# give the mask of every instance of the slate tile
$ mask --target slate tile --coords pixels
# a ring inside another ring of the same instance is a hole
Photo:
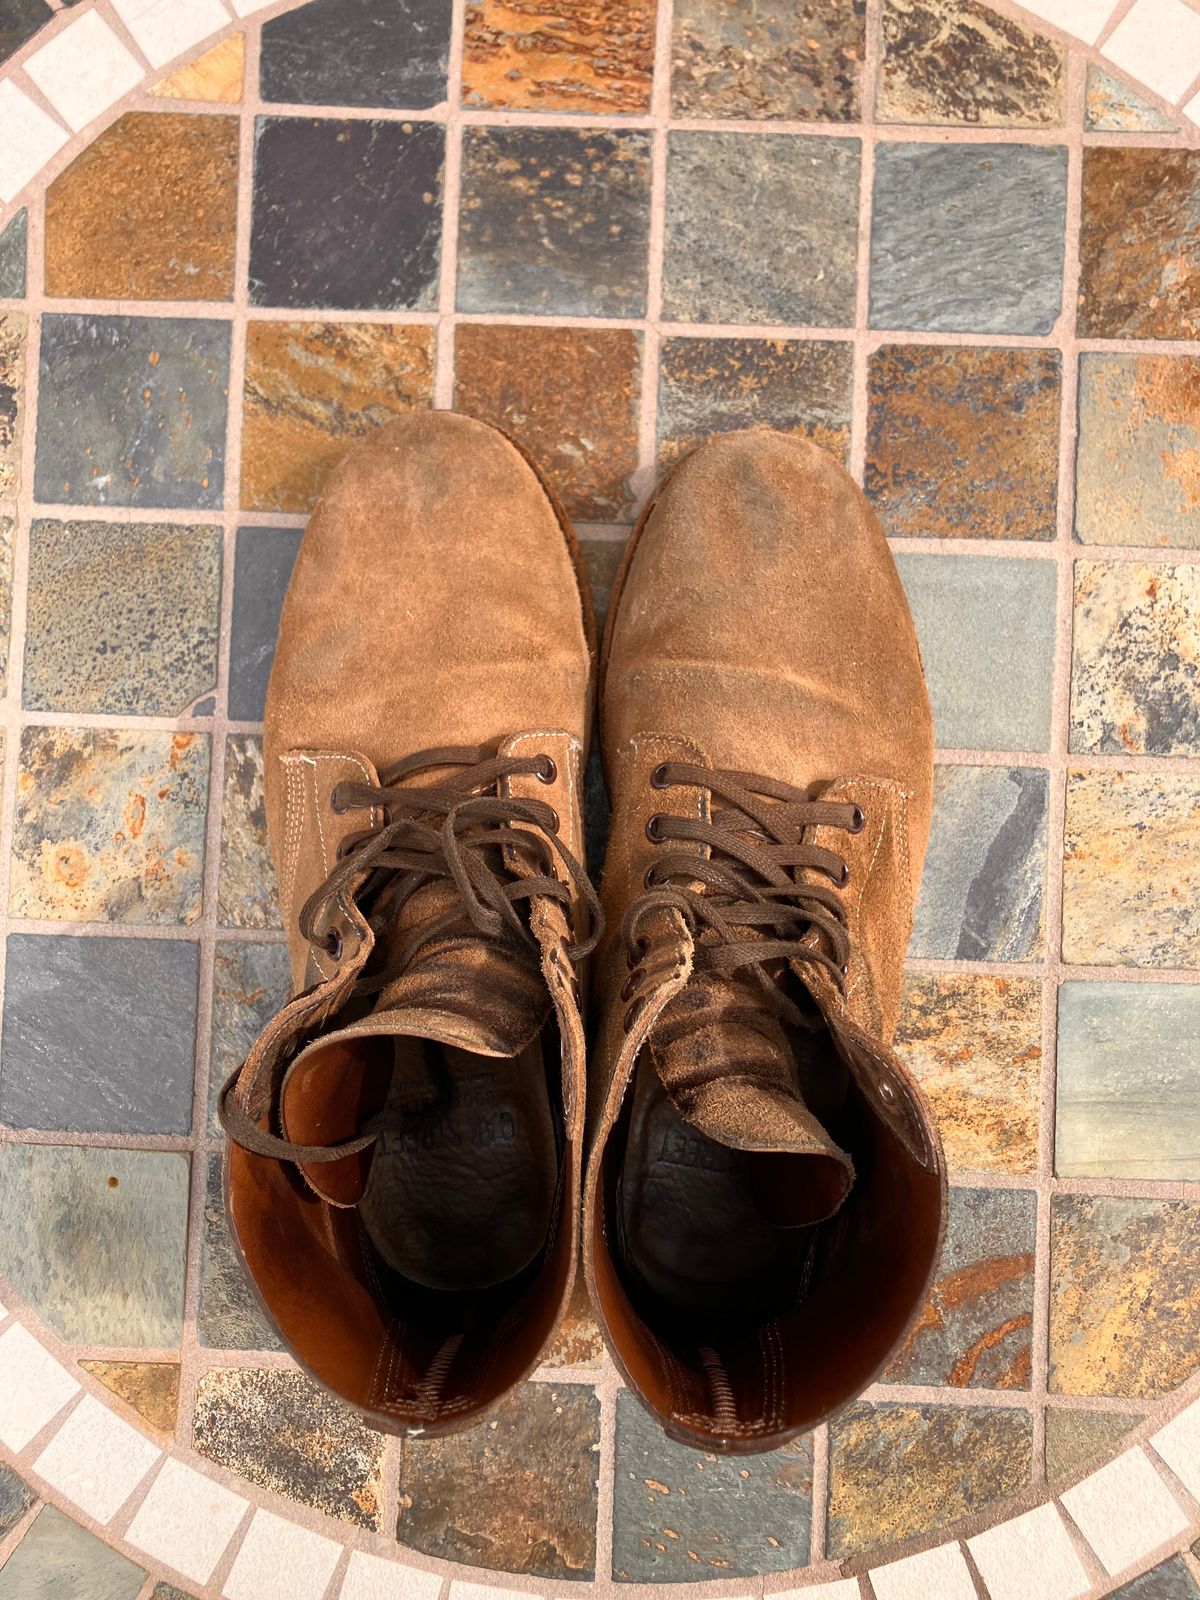
[[[250,1482],[330,1516],[373,1530],[380,1526],[384,1435],[368,1427],[359,1414],[301,1373],[247,1368],[209,1370],[199,1380],[192,1423],[192,1445],[201,1455]]]
[[[781,324],[846,328],[854,321],[860,149],[857,139],[678,131],[669,135],[663,317],[690,322]]]
[[[247,1281],[231,1239],[223,1192],[222,1157],[212,1153],[208,1158],[202,1241],[200,1299],[196,1330],[200,1344],[206,1348],[266,1351],[277,1351],[283,1347]]]
[[[1200,1332],[1200,1302],[1194,1268],[1200,1246],[1200,1205],[1190,1202],[1096,1196],[1057,1195],[1052,1202],[1049,1389],[1055,1394],[1140,1398],[1167,1395],[1193,1373]]]
[[[14,519],[0,516],[0,694],[6,691],[9,657],[12,604],[13,551],[15,528]]]
[[[173,1438],[176,1428],[180,1380],[180,1366],[178,1362],[144,1362],[84,1360],[79,1364],[108,1389],[122,1400],[161,1435]]]
[[[404,410],[431,405],[435,335],[431,327],[386,324],[250,322],[247,333],[240,496],[245,509],[302,512],[313,508],[329,473],[351,443]]]
[[[3,0],[0,4],[0,63],[12,55],[48,21],[44,0]]]
[[[14,935],[8,936],[3,1045],[0,1055],[0,1120],[11,1127],[103,1133],[187,1133],[191,1130],[199,949],[192,941]]]
[[[1132,1413],[1068,1409],[1062,1406],[1049,1406],[1045,1412],[1046,1478],[1051,1483],[1073,1476],[1090,1463],[1111,1459],[1121,1441],[1142,1418]]]
[[[25,369],[27,326],[25,315],[19,312],[0,313],[0,496],[10,500],[16,498],[21,485],[21,457],[25,410]]]
[[[510,432],[540,462],[571,516],[592,521],[630,521],[634,510],[630,480],[637,467],[637,441],[641,375],[641,337],[631,330],[463,324],[456,329],[455,407]]]
[[[895,1041],[902,1059],[910,1067],[931,1104],[940,1129],[947,1165],[951,1173],[982,1172],[1029,1175],[1037,1169],[1042,1048],[1042,985],[1037,979],[951,974],[921,975],[906,977]]]
[[[883,143],[876,150],[871,252],[870,325],[875,328],[984,333],[1048,334],[1061,311],[1067,164],[1065,148],[1004,144]]]
[[[267,839],[263,783],[262,741],[257,736],[229,735],[226,745],[221,857],[218,888],[218,922],[223,927],[280,928],[281,922],[274,868]]]
[[[950,1189],[947,1234],[934,1283],[923,1309],[883,1375],[884,1382],[1002,1390],[1029,1389],[1031,1382],[1036,1196],[1024,1190]]]
[[[646,311],[650,183],[650,135],[639,131],[504,126],[466,128],[463,141],[458,262],[457,308],[469,312],[509,312],[635,318]]]
[[[940,748],[1041,751],[1049,747],[1051,682],[1055,632],[1056,569],[1051,560],[903,554],[896,559],[917,628]]]
[[[1061,362],[1055,350],[886,344],[869,355],[868,437],[863,484],[889,536],[954,537],[1051,540],[1056,532]]]
[[[1200,1156],[1195,1135],[1200,1109],[1200,1090],[1195,1071],[1195,1041],[1200,1035],[1200,990],[1188,985],[1067,982],[1059,990],[1055,1171],[1061,1176],[1188,1181],[1200,1174]]]
[[[302,536],[300,528],[242,527],[236,537],[228,701],[229,715],[232,720],[259,722],[263,718],[268,681],[273,660],[283,603]]]
[[[0,1537],[6,1536],[22,1519],[34,1503],[36,1496],[27,1484],[8,1466],[0,1464]]]
[[[805,0],[744,0],[738,5],[712,5],[709,0],[675,0],[672,28],[672,111],[679,117],[846,122],[860,117],[862,64],[865,57],[865,6],[858,0],[836,0],[828,5]]]
[[[1183,756],[1200,752],[1200,566],[1079,560],[1075,563],[1070,742],[1071,752]]]
[[[1036,960],[1044,943],[1043,900],[1046,866],[1047,772],[1035,768],[975,767],[955,764],[935,767],[933,823],[909,949],[913,956],[953,960]]]
[[[10,883],[10,913],[15,916],[81,921],[191,924],[201,912],[210,750],[206,735],[31,727],[22,730]]]
[[[441,0],[309,0],[309,4],[264,23],[261,40],[260,89],[264,101],[318,105],[413,109],[431,107],[445,101],[452,12]]]
[[[72,1345],[163,1348],[177,1345],[181,1339],[189,1177],[187,1155],[44,1145],[0,1146],[0,1272],[30,1306],[65,1342]]]
[[[134,1600],[146,1579],[146,1572],[50,1505],[43,1508],[0,1572],[0,1597],[4,1600]]]
[[[808,437],[845,463],[849,450],[853,371],[852,346],[834,341],[675,337],[663,340],[660,351],[658,406],[658,444],[660,465],[676,460],[707,436],[760,424]]]
[[[185,63],[149,89],[149,93],[155,97],[196,102],[235,104],[243,99],[245,74],[245,35],[238,33],[227,37],[207,51]]]
[[[620,1582],[665,1582],[756,1577],[805,1565],[809,1561],[813,1487],[811,1440],[807,1435],[778,1450],[761,1456],[720,1458],[671,1441],[628,1391],[618,1393],[614,1509],[613,1578]]]
[[[15,214],[0,232],[0,298],[23,298],[27,291],[27,252],[28,212],[23,208]]]
[[[42,325],[35,490],[38,501],[53,504],[222,509],[224,497],[224,461],[229,372],[230,324],[195,318],[158,318],[54,313],[45,316]]]
[[[875,113],[879,122],[994,127],[1061,125],[1065,107],[1065,51],[1038,31],[973,0],[886,0],[881,18],[882,44]]]
[[[1136,1578],[1110,1592],[1110,1600],[1200,1600],[1200,1587],[1180,1556],[1173,1556]]]
[[[553,1579],[590,1579],[594,1576],[600,1408],[590,1385],[528,1383],[499,1406],[482,1430],[428,1441],[404,1439],[400,1442],[399,1517],[396,1533],[399,1542],[426,1555],[494,1570]]]
[[[1200,546],[1200,358],[1086,352],[1080,356],[1078,445],[1076,468],[1075,536],[1087,544]]]
[[[1160,131],[1177,132],[1177,125],[1124,82],[1101,67],[1089,63],[1086,80],[1084,126],[1087,131],[1153,132]]]
[[[30,531],[25,659],[22,691],[24,707],[31,710],[179,716],[212,691],[216,682],[223,535],[218,527],[38,520]]]
[[[1063,953],[1066,960],[1085,964],[1198,968],[1200,964],[1200,779],[1184,773],[1154,775],[1106,770],[1101,772],[1072,771],[1068,774],[1063,889]]]
[[[444,130],[436,124],[389,121],[261,117],[257,121],[250,263],[250,300],[253,305],[334,309],[428,309],[436,304],[441,222]]]
[[[580,544],[591,587],[598,633],[602,633],[611,597],[611,592],[627,545],[623,541],[608,539],[603,540],[583,538]]]
[[[562,0],[514,6],[506,0],[468,0],[465,18],[462,100],[465,106],[538,111],[578,111],[596,114],[646,112],[649,108],[654,59],[656,0],[612,0],[600,7],[592,0]]]
[[[239,125],[236,117],[163,112],[130,112],[99,134],[46,190],[44,290],[51,297],[127,300],[226,301],[232,299],[236,241]]]
[[[281,1009],[290,992],[291,980],[287,948],[284,944],[220,940],[215,948],[209,1078],[209,1131],[217,1132],[216,1099],[223,1082],[244,1060],[262,1028]]]
[[[970,1512],[977,1512],[1019,1490],[1030,1480],[1032,1460],[1032,1418],[1024,1409],[859,1403],[847,1407],[830,1425],[830,1478],[826,1551],[837,1559],[885,1543],[946,1528]]]
[[[1093,147],[1083,151],[1078,330],[1081,336],[1099,338],[1196,338],[1200,328],[1200,274],[1191,267],[1200,252],[1200,150],[1111,147]]]

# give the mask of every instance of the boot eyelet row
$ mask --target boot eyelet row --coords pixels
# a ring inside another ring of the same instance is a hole
[[[662,825],[666,819],[662,813],[654,813],[648,819],[645,830],[647,838],[653,843],[657,844],[664,842],[664,836],[661,831]]]

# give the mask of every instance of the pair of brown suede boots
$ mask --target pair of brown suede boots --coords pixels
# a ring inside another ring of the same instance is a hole
[[[567,518],[537,467],[503,434],[459,415],[434,412],[389,423],[343,461],[308,527],[286,599],[265,719],[266,803],[296,990],[222,1093],[229,1213],[248,1275],[287,1345],[314,1376],[389,1431],[433,1435],[473,1424],[536,1365],[568,1302],[580,1249],[594,1310],[623,1377],[673,1437],[718,1452],[769,1450],[822,1419],[872,1381],[920,1308],[936,1262],[946,1209],[939,1138],[917,1087],[889,1047],[932,806],[932,724],[914,629],[888,547],[862,494],[838,464],[807,442],[762,429],[710,439],[661,483],[635,532],[615,587],[598,665],[601,750],[614,813],[601,897],[584,871],[582,793],[597,685],[596,639],[588,584]],[[593,1042],[584,1043],[589,965],[595,992]]]

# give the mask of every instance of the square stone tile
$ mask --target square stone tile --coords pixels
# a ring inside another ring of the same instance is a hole
[[[886,344],[871,354],[868,366],[869,404],[865,487],[889,536],[1052,540],[1056,531],[1061,365],[1057,351]]]
[[[1183,773],[1148,775],[1136,772],[1072,772],[1068,773],[1063,893],[1063,953],[1065,960],[1086,964],[1196,968],[1200,959],[1200,779]]]
[[[1111,1592],[1111,1600],[1200,1600],[1200,1588],[1180,1556],[1174,1556]]]
[[[1200,1331],[1200,1302],[1193,1267],[1200,1245],[1200,1205],[1183,1201],[1059,1195],[1052,1202],[1052,1227],[1049,1389],[1056,1394],[1143,1398],[1168,1394],[1192,1373]]]
[[[219,940],[215,948],[209,1077],[209,1130],[217,1133],[216,1105],[218,1092],[228,1076],[241,1065],[263,1027],[282,1007],[291,992],[291,978],[287,947],[280,943]]]
[[[146,1579],[145,1571],[50,1505],[43,1508],[0,1572],[0,1596],[5,1600],[39,1600],[43,1595],[58,1600],[135,1600]]]
[[[1200,547],[1200,358],[1084,352],[1079,359],[1079,429],[1076,468],[1075,537],[1088,543]]]
[[[663,317],[678,321],[847,327],[854,323],[860,153],[858,139],[711,132],[677,131],[670,133],[667,176]]]
[[[1104,54],[1117,68],[1172,104],[1183,98],[1195,79],[1200,61],[1200,16],[1181,0],[1136,0],[1134,4],[1121,18],[1105,43]]]
[[[1118,1444],[1143,1418],[1134,1413],[1069,1409],[1060,1405],[1046,1407],[1045,1421],[1046,1477],[1050,1483],[1075,1475],[1083,1467],[1112,1457]]]
[[[175,1361],[130,1362],[126,1361],[84,1360],[79,1364],[142,1418],[159,1434],[173,1439],[176,1430],[180,1379],[180,1363]]]
[[[1019,1490],[1030,1480],[1032,1461],[1032,1417],[1024,1410],[953,1406],[870,1404],[859,1402],[845,1409],[830,1425],[830,1478],[826,1551],[839,1559],[883,1543],[938,1530]]]
[[[199,56],[185,63],[150,88],[149,93],[158,98],[225,104],[237,104],[243,99],[245,84],[245,36],[239,33],[231,35]]]
[[[920,1315],[882,1376],[884,1382],[1002,1390],[1029,1389],[1031,1382],[1031,1335],[1033,1311],[1036,1196],[1024,1190],[950,1189],[947,1234],[934,1283]]]
[[[20,209],[0,232],[0,298],[23,298],[27,291],[27,255],[28,215],[26,209]]]
[[[446,79],[450,37],[450,9],[437,0],[311,0],[308,5],[264,23],[261,36],[260,91],[264,101],[320,105],[414,109],[434,106],[446,100]]]
[[[1141,96],[1126,83],[1101,67],[1090,63],[1087,69],[1084,126],[1087,131],[1151,132],[1161,131],[1177,132],[1177,124]]]
[[[322,1600],[341,1555],[341,1544],[267,1511],[256,1510],[221,1592],[226,1600]]]
[[[42,324],[35,492],[39,501],[52,504],[218,509],[223,507],[225,438],[229,374],[230,324],[205,319],[48,314]]]
[[[236,541],[228,703],[229,715],[232,720],[261,722],[283,603],[302,536],[299,528],[242,527],[237,532]]]
[[[27,325],[24,313],[8,312],[0,316],[0,495],[7,499],[15,499],[21,487],[21,457],[25,409],[25,368]]]
[[[0,1120],[11,1127],[98,1133],[187,1133],[191,1131],[199,950],[192,941],[9,934],[7,945],[3,1046],[0,1056]]]
[[[570,515],[587,521],[632,521],[633,499],[630,481],[636,468],[641,376],[641,339],[631,330],[465,324],[456,328],[455,408],[501,427],[518,439],[544,467]]]
[[[100,134],[46,191],[45,288],[49,296],[92,299],[225,301],[232,298],[236,227],[239,125],[235,117],[131,112]]]
[[[119,1417],[113,1409],[87,1393],[33,1462],[34,1471],[75,1505],[102,1524],[109,1522],[145,1477],[162,1453],[141,1432]]]
[[[1064,121],[1066,76],[1064,51],[1044,35],[973,0],[886,0],[882,13],[882,50],[876,100],[876,117],[881,122],[994,127],[1056,126]]]
[[[293,512],[307,512],[315,503],[330,471],[351,443],[400,412],[431,404],[435,334],[431,327],[387,324],[251,322],[247,329],[240,497],[245,509]]]
[[[865,57],[865,7],[856,0],[819,4],[812,0],[751,0],[735,5],[714,5],[708,0],[675,0],[672,28],[672,112],[679,117],[809,121],[855,121],[860,117],[862,64]]]
[[[1048,334],[1061,311],[1067,160],[1065,148],[1003,144],[883,143],[876,150],[871,252],[870,325],[874,328],[987,333]]]
[[[114,9],[152,66],[164,67],[175,57],[181,55],[227,25],[230,18],[219,0],[113,0]]]
[[[468,126],[463,137],[458,263],[457,308],[469,312],[508,312],[637,318],[646,312],[650,183],[650,134],[641,131]]]
[[[1194,262],[1200,249],[1200,150],[1111,147],[1091,147],[1083,154],[1078,329],[1081,337],[1195,339],[1200,331],[1200,274],[1183,264]]]
[[[13,200],[27,184],[31,182],[68,140],[69,136],[65,128],[11,82],[7,80],[0,85],[0,199],[6,204]]]
[[[1200,753],[1200,566],[1078,560],[1075,565],[1070,751],[1180,756]]]
[[[169,524],[34,521],[30,534],[23,705],[30,710],[178,716],[212,693],[216,684],[223,533],[216,527],[185,527]]]
[[[10,1144],[0,1148],[0,1271],[31,1307],[66,1343],[75,1345],[169,1347],[179,1344],[182,1328],[189,1164],[187,1155],[48,1145],[22,1146]]]
[[[47,22],[45,0],[4,0],[0,10],[0,61],[7,60]]]
[[[6,1536],[23,1518],[34,1503],[36,1497],[27,1484],[9,1467],[0,1464],[0,1537]]]
[[[206,1583],[247,1510],[248,1501],[178,1460],[168,1457],[131,1522],[126,1537],[131,1545],[198,1584]]]
[[[1044,752],[1049,746],[1057,571],[1051,560],[906,554],[896,558],[919,636],[939,747]]]
[[[199,1381],[192,1424],[192,1445],[198,1452],[239,1477],[333,1517],[373,1530],[380,1528],[384,1436],[364,1422],[359,1414],[301,1373],[240,1367],[206,1372]]]
[[[548,1579],[590,1579],[595,1576],[599,1407],[590,1385],[528,1383],[501,1404],[480,1432],[425,1441],[404,1440],[400,1442],[399,1515],[396,1536],[400,1543],[428,1556]],[[513,1497],[514,1482],[520,1485],[518,1498]]]
[[[229,735],[226,744],[221,857],[218,888],[218,922],[223,927],[276,928],[282,927],[274,869],[266,833],[261,737],[246,735]]]
[[[1037,1166],[1042,1045],[1042,986],[1036,979],[942,974],[906,977],[895,1046],[915,1075],[935,1112],[950,1173],[992,1172],[1019,1175],[1034,1174]]]
[[[1062,1503],[1109,1574],[1115,1575],[1141,1561],[1188,1530],[1189,1518],[1141,1448],[1131,1448],[1063,1493]]]
[[[441,224],[444,129],[435,124],[389,121],[262,117],[257,121],[250,261],[250,300],[253,305],[337,309],[428,309],[436,305]]]
[[[216,1153],[207,1157],[206,1192],[203,1226],[200,1299],[196,1330],[201,1345],[213,1349],[277,1351],[282,1348],[279,1338],[266,1319],[239,1263],[230,1235],[224,1200],[222,1158]]]
[[[967,1545],[993,1600],[1079,1600],[1092,1586],[1061,1516],[1054,1504],[1046,1503],[969,1539]]]
[[[437,1600],[442,1582],[441,1574],[402,1564],[390,1558],[372,1555],[362,1551],[352,1551],[339,1594],[339,1600]]]
[[[0,1339],[0,1438],[13,1453],[21,1451],[48,1425],[79,1392],[80,1383],[25,1327],[13,1318]]]
[[[649,108],[654,59],[656,0],[613,0],[599,8],[590,0],[555,0],[551,6],[514,7],[506,0],[467,0],[461,97],[465,106],[538,111],[577,111],[593,113],[646,113]]]
[[[666,466],[709,435],[759,424],[809,437],[844,463],[849,451],[853,369],[852,346],[836,341],[674,337],[664,340],[660,348],[658,407],[658,447],[660,464]]]
[[[1047,843],[1048,774],[1041,769],[939,765],[935,768],[932,828],[909,948],[913,956],[952,960],[1036,960],[1044,943],[1043,906]]]
[[[22,730],[9,897],[12,916],[61,920],[190,924],[201,914],[209,758],[209,739],[198,734],[31,727]]]

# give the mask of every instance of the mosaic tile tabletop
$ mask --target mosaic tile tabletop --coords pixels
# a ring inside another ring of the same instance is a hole
[[[1003,0],[133,0],[0,0],[0,979],[0,1600],[474,1600],[695,1583],[735,1600],[823,1585],[832,1600],[1070,1600],[1083,1595],[1200,1600],[1200,1105],[1200,9],[1190,0]],[[264,833],[260,724],[279,610],[307,515],[346,443],[406,408],[453,405],[507,427],[541,458],[577,525],[602,609],[632,522],[658,471],[705,434],[760,422],[814,437],[862,481],[889,534],[922,640],[939,741],[933,836],[912,939],[899,1041],[940,1116],[952,1178],[948,1245],[930,1301],[880,1382],[827,1427],[765,1458],[716,1459],[670,1443],[619,1385],[581,1298],[537,1375],[478,1432],[432,1442],[385,1439],[299,1373],[265,1324],[235,1264],[224,1224],[214,1091],[285,995],[287,968]]]

